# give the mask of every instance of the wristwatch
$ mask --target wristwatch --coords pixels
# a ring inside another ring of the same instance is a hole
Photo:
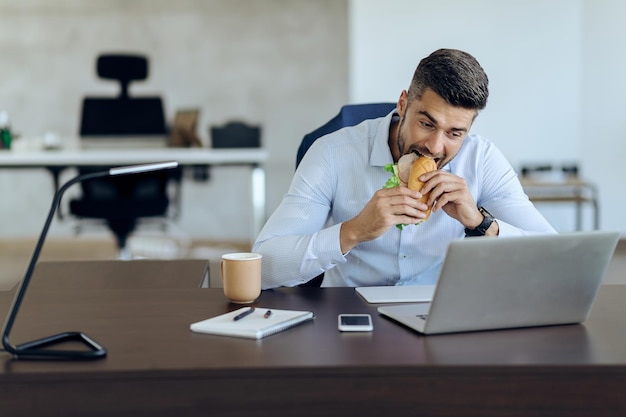
[[[465,228],[465,233],[467,237],[473,237],[484,236],[491,225],[495,220],[495,219],[487,210],[482,207],[479,207],[479,211],[484,217],[483,221],[474,229]]]

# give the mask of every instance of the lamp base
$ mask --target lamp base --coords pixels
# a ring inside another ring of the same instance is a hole
[[[73,360],[87,360],[100,359],[105,357],[107,353],[106,349],[101,346],[88,336],[80,332],[66,332],[32,341],[15,346],[13,349],[6,349],[17,358]],[[86,350],[62,350],[48,349],[49,347],[66,342],[80,342],[89,349]]]

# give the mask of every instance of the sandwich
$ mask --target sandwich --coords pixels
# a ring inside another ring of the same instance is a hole
[[[437,165],[434,159],[429,157],[413,153],[409,153],[404,155],[399,159],[397,164],[389,164],[385,166],[385,171],[389,172],[393,175],[387,181],[383,188],[390,188],[398,186],[403,186],[415,191],[421,191],[424,183],[419,180],[420,176],[427,172],[437,170]],[[420,197],[420,201],[426,203],[429,197],[429,193]],[[427,209],[426,217],[421,221],[426,221],[430,215],[431,207]],[[396,225],[401,230],[404,225]]]

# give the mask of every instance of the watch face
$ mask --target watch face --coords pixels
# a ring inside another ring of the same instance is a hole
[[[489,217],[493,219],[493,217],[485,208],[481,207],[479,207],[479,211],[482,213],[484,217]]]

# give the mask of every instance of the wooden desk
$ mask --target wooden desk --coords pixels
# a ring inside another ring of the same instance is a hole
[[[0,169],[22,169],[45,168],[52,174],[55,190],[59,187],[59,176],[62,171],[69,168],[100,166],[119,166],[176,160],[181,166],[242,166],[251,168],[251,181],[252,227],[251,236],[255,237],[261,229],[265,221],[266,216],[265,209],[266,202],[265,175],[264,165],[268,155],[266,150],[260,148],[246,149],[175,148],[154,148],[87,149],[73,148],[58,150],[16,150],[0,152]]]
[[[81,330],[109,349],[106,359],[90,362],[58,362],[14,361],[5,353],[0,353],[0,411],[11,417],[42,415],[77,416],[99,415],[106,416],[311,416],[512,416],[626,416],[626,306],[626,286],[603,286],[587,324],[424,337],[378,315],[375,306],[366,304],[351,288],[301,288],[264,291],[255,305],[270,308],[310,309],[316,313],[315,320],[259,341],[190,333],[188,324],[239,307],[228,303],[220,289],[175,288],[142,288],[139,280],[136,288],[61,288],[39,287],[35,276],[17,320],[10,340],[17,343],[67,330]],[[337,331],[337,313],[372,313],[374,332],[348,335]],[[8,297],[0,298],[0,314],[7,309]]]
[[[600,229],[599,210],[599,201],[597,187],[592,183],[575,178],[568,178],[563,181],[547,181],[537,180],[527,177],[521,177],[521,183],[530,200],[534,203],[561,203],[574,204],[576,220],[576,230],[582,230],[582,211],[584,205],[590,205],[593,213],[593,226],[594,230]]]

